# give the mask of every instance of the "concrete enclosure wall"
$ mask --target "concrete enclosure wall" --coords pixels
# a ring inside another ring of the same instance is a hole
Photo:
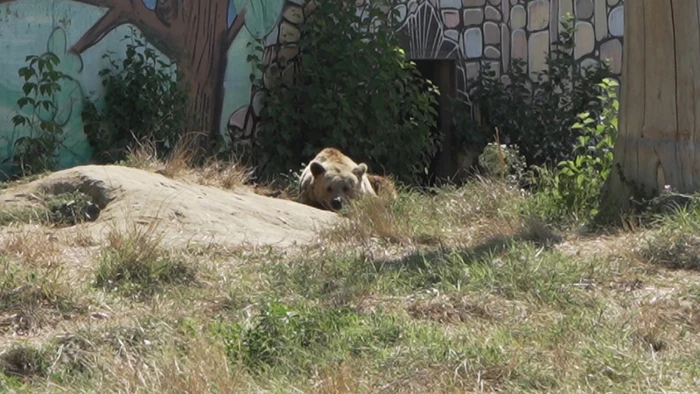
[[[294,59],[299,51],[295,44],[300,38],[299,25],[305,18],[304,0],[209,0],[187,1],[165,0],[0,0],[0,162],[12,156],[14,142],[29,131],[12,126],[11,119],[17,112],[16,102],[22,95],[22,81],[16,72],[25,65],[25,56],[50,51],[61,59],[59,70],[70,76],[56,102],[59,106],[55,119],[63,126],[67,136],[59,163],[62,168],[87,163],[92,153],[83,130],[81,115],[84,97],[96,97],[98,106],[103,92],[98,72],[109,64],[102,56],[109,51],[117,56],[125,54],[126,43],[123,39],[135,28],[164,56],[177,64],[192,88],[190,96],[197,111],[203,118],[201,129],[228,135],[227,130],[233,130],[237,142],[249,142],[253,137],[263,91],[251,92],[250,76],[253,71],[247,57],[250,53],[248,42],[264,42],[263,64],[284,76],[294,71],[295,62],[281,64],[278,59]],[[416,59],[457,59],[457,89],[464,94],[469,79],[475,77],[482,61],[502,73],[507,68],[511,58],[520,57],[527,60],[531,72],[544,67],[543,59],[558,31],[558,19],[568,11],[577,16],[576,55],[582,62],[594,63],[603,58],[611,58],[614,72],[621,71],[623,16],[621,0],[400,0],[401,29],[409,33],[410,38],[406,45],[409,55]],[[266,86],[270,78],[264,78]]]

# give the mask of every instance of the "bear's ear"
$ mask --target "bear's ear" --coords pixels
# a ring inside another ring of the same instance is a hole
[[[368,167],[365,163],[361,163],[355,167],[352,171],[355,176],[359,179],[362,179],[362,176],[366,174]]]
[[[311,163],[311,167],[310,168],[312,173],[314,177],[316,177],[323,174],[326,170],[324,166],[323,165],[315,161]]]

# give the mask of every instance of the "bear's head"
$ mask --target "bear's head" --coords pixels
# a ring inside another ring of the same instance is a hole
[[[312,182],[313,193],[316,198],[317,202],[327,208],[337,211],[347,204],[349,200],[362,196],[362,182],[363,178],[366,174],[368,168],[365,163],[361,163],[351,169],[346,166],[329,163],[325,165],[315,161],[311,163],[311,172],[313,176],[313,184]]]

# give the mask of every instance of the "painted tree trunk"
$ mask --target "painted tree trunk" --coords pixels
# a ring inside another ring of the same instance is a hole
[[[137,27],[144,35],[149,43],[161,51],[172,61],[178,64],[178,68],[183,74],[185,82],[189,85],[190,99],[189,115],[196,122],[191,126],[208,137],[219,132],[223,98],[223,81],[225,73],[228,49],[245,22],[245,9],[240,10],[230,26],[228,26],[228,0],[188,1],[166,0],[157,0],[154,8],[149,10],[141,0],[75,0],[86,4],[107,7],[108,11],[70,48],[72,52],[80,54],[98,42],[108,33],[118,26],[129,23]],[[1,3],[12,0],[0,0]]]
[[[700,0],[628,0],[625,4],[624,50],[619,119],[619,135],[615,145],[615,163],[604,196],[617,207],[624,209],[630,206],[630,197],[648,197],[658,194],[666,185],[681,192],[688,192],[700,190],[700,103]]]
[[[218,132],[223,98],[223,82],[227,49],[230,44],[227,40],[227,21],[225,17],[212,18],[208,15],[226,15],[226,11],[228,0],[215,0],[204,2],[180,2],[173,4],[165,15],[159,15],[165,22],[170,24],[174,37],[169,47],[181,47],[183,52],[176,54],[178,63],[184,76],[185,82],[190,86],[190,115],[198,122],[193,126],[200,131],[207,131],[206,135]]]

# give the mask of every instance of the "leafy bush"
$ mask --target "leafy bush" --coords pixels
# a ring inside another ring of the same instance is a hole
[[[485,174],[490,177],[501,179],[510,185],[517,186],[524,175],[526,170],[526,165],[524,157],[520,155],[518,146],[493,143],[489,143],[478,158],[479,164],[483,169]]]
[[[322,1],[301,28],[300,49],[300,63],[296,76],[287,79],[271,76],[271,70],[285,68],[279,66],[257,67],[277,82],[266,92],[257,142],[255,157],[267,156],[267,162],[259,167],[263,174],[276,174],[298,166],[311,158],[323,147],[332,146],[340,149],[354,159],[367,162],[372,172],[390,172],[403,181],[414,181],[424,174],[436,150],[436,87],[422,78],[414,63],[407,61],[404,53],[399,47],[399,36],[392,23],[393,13],[382,12],[378,7],[387,2],[375,2],[356,8],[354,0]]]
[[[29,134],[14,141],[13,155],[3,162],[11,161],[14,168],[21,171],[15,175],[22,177],[55,169],[58,158],[57,151],[64,139],[63,128],[55,118],[58,109],[54,99],[54,94],[61,91],[60,82],[70,78],[65,74],[55,69],[61,61],[54,53],[48,52],[41,55],[28,55],[25,60],[29,64],[19,69],[18,74],[25,81],[22,88],[24,95],[16,101],[20,111],[27,107],[31,110],[28,116],[19,112],[11,119],[15,127],[25,126],[29,128]]]
[[[517,58],[511,59],[511,68],[504,74],[510,82],[506,86],[490,67],[482,67],[481,75],[470,92],[470,100],[480,108],[486,124],[492,128],[497,127],[502,135],[502,141],[508,144],[515,144],[520,147],[529,164],[541,165],[547,163],[551,164],[572,158],[572,148],[579,134],[571,128],[580,113],[589,112],[594,119],[601,113],[602,105],[598,99],[600,92],[599,85],[604,78],[612,76],[609,66],[605,62],[598,68],[583,68],[573,54],[573,49],[575,45],[573,17],[568,13],[561,24],[562,28],[558,40],[554,43],[546,61],[548,69],[538,73],[533,81],[526,70],[526,62]],[[462,133],[477,134],[483,131],[471,127],[463,129]]]
[[[614,80],[606,79],[599,84],[604,93],[600,98],[602,109],[601,115],[595,116],[589,112],[584,112],[578,115],[579,121],[572,126],[576,129],[580,129],[581,133],[574,148],[574,159],[560,161],[555,169],[536,168],[540,174],[538,195],[535,200],[547,207],[545,215],[554,218],[573,216],[586,220],[593,219],[599,212],[602,189],[613,167],[613,150],[618,131],[618,117],[619,103],[615,96],[615,87],[619,85]]]
[[[159,157],[164,157],[173,149],[178,138],[186,127],[188,99],[188,94],[180,72],[176,70],[176,64],[161,59],[154,49],[138,36],[133,28],[131,34],[123,37],[132,41],[127,44],[126,57],[121,63],[112,58],[114,52],[108,52],[102,57],[109,61],[111,67],[105,68],[99,72],[105,92],[104,99],[104,108],[100,110],[94,102],[87,101],[83,116],[85,123],[85,132],[94,151],[95,158],[102,162],[113,162],[122,160],[129,149],[134,147],[136,143],[145,141],[154,143]]]

